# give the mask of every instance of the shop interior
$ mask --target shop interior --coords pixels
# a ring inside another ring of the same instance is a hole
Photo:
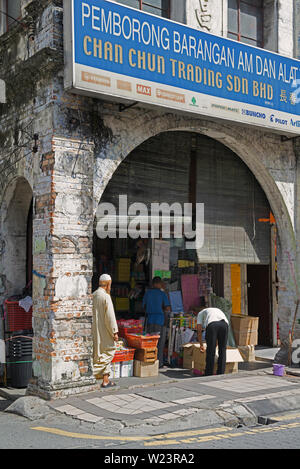
[[[277,346],[277,336],[274,331],[279,324],[274,324],[274,313],[277,302],[276,277],[276,224],[264,192],[246,165],[230,150],[214,140],[187,132],[170,132],[161,134],[145,142],[124,160],[117,169],[104,192],[101,202],[110,202],[117,208],[119,195],[126,194],[128,204],[142,201],[148,208],[153,203],[192,203],[203,202],[205,207],[205,242],[202,250],[186,249],[186,239],[173,236],[164,239],[162,231],[156,239],[151,239],[150,233],[138,239],[125,238],[98,239],[95,226],[93,291],[97,288],[99,277],[102,273],[109,273],[113,279],[112,296],[119,325],[127,321],[140,321],[139,326],[144,325],[145,315],[142,302],[146,289],[151,287],[152,277],[159,276],[164,280],[164,288],[169,296],[172,311],[169,323],[165,348],[165,361],[168,366],[183,367],[185,343],[196,341],[196,317],[203,297],[210,306],[216,306],[223,310],[229,319],[234,316],[236,320],[241,316],[245,319],[245,326],[237,325],[231,328],[228,344],[231,348],[246,347],[245,356],[254,358],[254,350],[257,345],[269,347]]]

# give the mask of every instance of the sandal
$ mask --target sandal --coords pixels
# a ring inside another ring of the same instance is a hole
[[[106,385],[103,385],[102,383],[101,388],[105,389],[108,388],[115,387],[117,386],[116,383],[110,382]]]

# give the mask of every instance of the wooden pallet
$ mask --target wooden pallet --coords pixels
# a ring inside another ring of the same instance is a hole
[[[137,349],[135,353],[135,360],[137,360],[146,363],[154,363],[157,359],[157,352],[158,352],[157,348],[145,348],[143,349]]]

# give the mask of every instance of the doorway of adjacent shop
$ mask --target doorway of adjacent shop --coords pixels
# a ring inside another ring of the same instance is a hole
[[[273,346],[273,341],[272,332],[273,322],[270,295],[270,265],[248,265],[247,268],[248,303],[248,312],[249,316],[254,316],[259,317],[258,342],[258,345],[263,346]]]
[[[8,188],[5,195],[7,207],[2,220],[3,236],[5,243],[5,250],[3,254],[3,276],[6,282],[6,291],[3,300],[3,319],[1,323],[0,338],[5,344],[5,365],[2,369],[2,382],[14,388],[26,388],[31,377],[32,363],[32,340],[33,336],[32,319],[32,272],[33,264],[32,260],[33,206],[33,196],[31,187],[25,178],[21,177],[14,180]]]

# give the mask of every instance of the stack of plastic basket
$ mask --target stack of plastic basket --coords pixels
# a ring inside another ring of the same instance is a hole
[[[139,334],[127,334],[126,337],[127,342],[129,347],[132,347],[138,349],[142,349],[146,348],[157,347],[160,336],[155,334],[151,335],[149,334],[144,336]]]
[[[112,371],[112,378],[124,378],[133,376],[133,361],[134,357],[135,349],[125,348],[116,351],[114,358],[111,365]]]
[[[127,334],[134,333],[138,334],[143,332],[143,328],[142,321],[140,320],[118,320],[119,337],[126,338]]]
[[[23,388],[27,386],[32,375],[32,333],[27,335],[14,335],[10,337],[9,342],[9,358],[8,362],[10,371],[10,376],[11,386],[15,388]]]
[[[7,320],[8,324],[7,331],[11,332],[23,330],[32,330],[32,306],[28,312],[27,312],[20,306],[18,301],[13,301],[5,300],[5,312],[7,315]]]

